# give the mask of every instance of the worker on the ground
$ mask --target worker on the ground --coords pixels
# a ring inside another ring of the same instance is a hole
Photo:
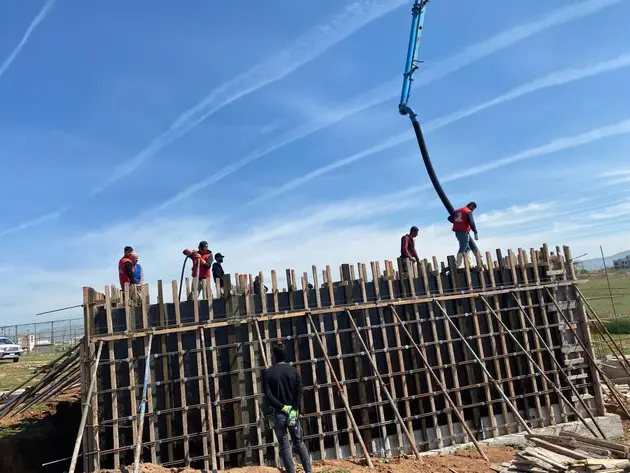
[[[408,234],[404,235],[401,239],[401,257],[403,261],[410,260],[415,263],[419,261],[419,257],[415,248],[415,239],[418,235],[419,231],[418,227],[412,226]]]
[[[192,270],[193,286],[193,292],[196,288],[198,294],[203,288],[203,280],[208,280],[210,275],[210,271],[212,263],[212,253],[208,248],[208,243],[205,241],[201,241],[198,246],[197,250],[184,249],[183,254],[191,258],[193,262]]]
[[[137,253],[133,252],[131,255],[131,259],[133,264],[134,264],[134,279],[133,283],[136,284],[143,284],[144,282],[144,278],[143,269],[141,265],[138,261],[139,257]]]
[[[460,267],[466,254],[470,251],[470,231],[473,231],[475,240],[478,240],[478,234],[473,215],[473,211],[477,208],[477,204],[474,202],[470,202],[465,206],[455,210],[453,214],[447,219],[453,224],[452,231],[454,232],[459,243],[459,247],[457,255],[457,267]]]
[[[287,473],[295,473],[295,467],[287,434],[289,433],[305,473],[312,473],[308,450],[302,439],[301,427],[298,421],[298,411],[302,396],[302,381],[299,373],[295,367],[286,363],[287,353],[285,346],[277,343],[273,348],[274,366],[263,371],[262,378],[262,390],[268,404],[274,411],[274,428],[280,447],[280,456],[285,467]]]
[[[134,263],[132,258],[133,252],[133,248],[130,246],[126,246],[124,249],[124,253],[123,257],[119,261],[118,265],[119,281],[123,292],[125,284],[129,284],[130,285],[134,284]]]
[[[224,271],[222,265],[224,257],[220,252],[215,255],[215,261],[212,267],[212,277],[215,282],[215,284],[218,279],[220,286],[222,290],[224,286]]]
[[[260,277],[261,276],[257,275],[254,280],[253,285],[254,290],[254,294],[260,295],[261,293],[261,284]],[[268,289],[266,285],[264,287],[264,292],[267,293]]]

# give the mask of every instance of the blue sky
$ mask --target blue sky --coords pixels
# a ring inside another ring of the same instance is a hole
[[[444,256],[457,250],[443,211],[426,175],[408,119],[396,113],[410,23],[411,0],[319,0],[315,2],[264,1],[247,3],[192,0],[183,6],[164,0],[98,3],[75,0],[0,2],[0,322],[33,321],[35,312],[80,302],[81,286],[116,283],[116,262],[127,243],[138,250],[149,282],[178,278],[182,249],[207,238],[213,251],[225,253],[228,273],[296,269],[301,272],[320,265],[396,258],[400,236],[414,223],[422,228],[417,243],[423,256]],[[630,37],[627,33],[630,0],[557,0],[546,2],[487,0],[479,2],[430,2],[419,54],[424,63],[416,74],[410,102],[421,118],[434,165],[455,205],[477,200],[481,249],[567,244],[594,255],[602,243],[609,254],[629,248],[630,183]]]

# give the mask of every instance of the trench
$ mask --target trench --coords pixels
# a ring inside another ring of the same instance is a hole
[[[65,401],[58,404],[55,411],[41,418],[24,419],[13,425],[0,427],[0,473],[62,473],[68,470],[70,459],[43,467],[42,464],[71,456],[76,438],[81,415],[81,406],[79,401]],[[77,473],[83,473],[83,466],[80,458],[76,469]]]

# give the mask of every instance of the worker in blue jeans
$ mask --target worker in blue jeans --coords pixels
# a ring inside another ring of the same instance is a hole
[[[296,449],[305,473],[312,473],[311,462],[307,448],[302,438],[301,428],[298,419],[298,409],[301,402],[302,392],[302,383],[300,375],[296,368],[286,363],[287,357],[286,346],[277,343],[273,348],[274,365],[263,372],[262,379],[262,389],[267,403],[274,411],[274,428],[280,447],[280,456],[288,473],[296,472],[288,436],[290,434],[295,450]]]
[[[473,215],[473,211],[477,208],[477,204],[474,202],[470,202],[465,206],[455,210],[452,215],[447,218],[453,224],[452,229],[458,241],[459,245],[456,262],[458,268],[463,263],[463,258],[467,257],[467,253],[471,251],[470,244],[470,232],[473,231],[475,240],[478,240],[478,234]]]

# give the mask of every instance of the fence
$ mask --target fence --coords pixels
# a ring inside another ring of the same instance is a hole
[[[34,354],[36,355],[61,352],[77,344],[84,334],[84,328],[83,319],[79,318],[24,324],[9,325],[0,327],[0,337],[5,337],[9,338],[24,349],[25,354]]]
[[[204,300],[179,301],[176,280],[167,291],[159,280],[156,304],[151,305],[146,285],[133,297],[108,286],[103,294],[84,287],[85,321],[88,335],[83,350],[83,404],[92,406],[83,440],[85,471],[131,464],[135,457],[167,466],[183,465],[215,470],[233,466],[278,464],[278,442],[264,422],[260,375],[270,361],[270,345],[280,342],[291,347],[291,362],[299,370],[304,382],[303,434],[315,458],[339,458],[362,455],[389,456],[457,444],[530,429],[605,413],[582,300],[578,297],[569,249],[549,251],[545,244],[540,251],[497,253],[496,261],[486,252],[485,266],[457,268],[452,256],[446,265],[424,260],[416,266],[386,262],[384,274],[374,261],[370,280],[364,265],[341,265],[341,281],[333,282],[329,266],[320,287],[317,268],[313,267],[312,286],[305,272],[298,287],[294,271],[287,270],[288,288],[280,290],[273,270],[270,293],[256,294],[251,277],[242,276],[233,284],[226,274],[224,295],[213,299],[211,288],[203,284]],[[165,303],[165,292],[173,293],[173,303]],[[94,375],[96,391],[86,389]],[[90,359],[98,366],[91,376]]]

